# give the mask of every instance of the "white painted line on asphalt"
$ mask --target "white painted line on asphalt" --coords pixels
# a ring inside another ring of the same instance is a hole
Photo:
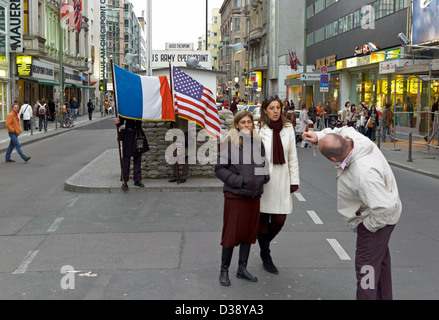
[[[294,194],[298,200],[304,202],[302,201],[306,201],[305,198],[300,194],[302,193],[299,193],[295,192]]]
[[[70,200],[69,206],[68,204],[67,207],[70,208],[74,207],[79,197],[78,196],[74,198],[75,199]]]
[[[323,224],[322,220],[319,217],[315,212],[316,211],[308,210],[307,212],[311,218],[314,222],[316,224]]]
[[[61,218],[56,218],[55,220],[52,224],[47,231],[48,232],[55,232],[58,228],[61,223],[64,219],[64,217],[59,217]]]
[[[27,255],[19,266],[12,274],[24,274],[27,270],[28,267],[35,257],[39,251],[40,250],[36,250],[34,251],[29,251]]]
[[[327,240],[337,254],[341,260],[352,260],[336,239],[327,239]]]

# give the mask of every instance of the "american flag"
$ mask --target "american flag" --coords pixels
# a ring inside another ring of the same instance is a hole
[[[221,134],[221,126],[213,92],[177,68],[173,66],[173,81],[175,104],[175,108],[180,117],[194,122],[203,127],[206,133],[216,138],[220,138]]]
[[[289,54],[290,64],[292,69],[297,71],[298,68],[297,67],[302,65],[297,57],[296,52],[291,50],[289,50]]]
[[[68,28],[71,29],[75,30],[75,29],[79,32],[81,31],[82,21],[82,0],[68,0],[67,3],[63,3],[62,6],[61,11],[61,15],[62,19],[68,19]]]
[[[75,9],[74,18],[74,23],[78,32],[78,34],[80,33],[82,24],[82,0],[73,0],[74,2],[74,11]]]

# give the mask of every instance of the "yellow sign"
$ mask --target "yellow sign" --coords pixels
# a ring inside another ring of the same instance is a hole
[[[30,76],[32,73],[32,57],[30,56],[17,56],[16,58],[16,62],[18,74],[20,76]]]
[[[346,68],[346,60],[340,60],[342,61],[337,61],[337,70],[343,69]]]

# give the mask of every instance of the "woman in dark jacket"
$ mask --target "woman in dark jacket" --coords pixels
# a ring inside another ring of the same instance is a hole
[[[253,130],[254,126],[252,113],[245,111],[239,111],[234,118],[234,129],[230,130],[225,141],[221,145],[221,151],[215,169],[216,176],[224,182],[224,212],[221,247],[222,246],[221,268],[219,280],[221,285],[230,286],[228,271],[232,257],[234,247],[240,245],[238,269],[236,276],[256,283],[257,278],[250,274],[246,268],[251,246],[257,240],[259,225],[260,197],[263,192],[263,185],[269,181],[268,169],[265,165],[265,151],[261,140]]]

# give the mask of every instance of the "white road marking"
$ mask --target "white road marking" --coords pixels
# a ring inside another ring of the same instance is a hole
[[[314,222],[316,224],[323,224],[322,220],[319,217],[315,212],[316,211],[308,210],[307,212],[311,218]]]
[[[306,201],[305,198],[300,194],[302,193],[295,192],[294,194],[298,200],[303,202]]]
[[[79,197],[76,197],[70,201],[69,205],[66,206],[69,208],[70,208],[74,207]]]
[[[337,254],[341,260],[352,260],[336,239],[327,239],[327,240]]]
[[[29,251],[27,255],[19,266],[12,274],[24,274],[27,270],[28,267],[35,257],[39,251],[40,250],[36,250],[34,251]]]
[[[55,219],[55,220],[52,224],[47,231],[48,232],[55,232],[58,228],[61,223],[64,219],[64,217],[62,217]]]

